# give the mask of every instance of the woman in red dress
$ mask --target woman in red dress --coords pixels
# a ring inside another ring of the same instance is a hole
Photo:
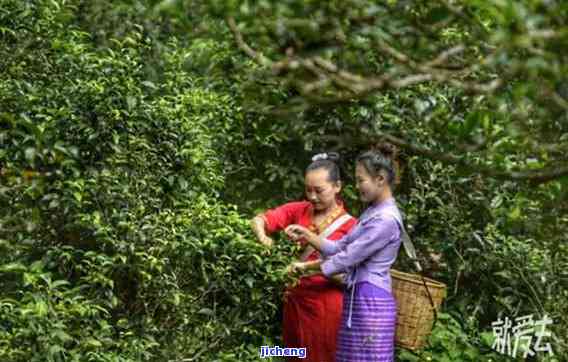
[[[274,241],[267,235],[285,229],[288,225],[299,224],[332,240],[338,240],[355,225],[356,220],[345,211],[343,204],[338,196],[341,189],[340,173],[336,162],[339,157],[336,153],[325,153],[314,156],[305,173],[305,193],[308,201],[290,202],[258,215],[253,219],[252,226],[260,242],[270,247]],[[306,347],[306,358],[301,361],[316,362],[335,362],[337,332],[341,322],[343,291],[338,281],[330,280],[320,274],[302,277],[298,285],[286,288],[283,311],[283,337],[286,347]],[[304,248],[300,257],[302,261],[316,260],[320,258],[319,253],[305,242],[300,240]],[[292,357],[288,360],[301,360]]]

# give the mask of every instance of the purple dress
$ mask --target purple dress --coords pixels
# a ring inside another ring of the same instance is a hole
[[[337,342],[336,362],[394,361],[394,343],[396,323],[396,303],[391,293],[391,285],[390,268],[396,259],[401,242],[400,238],[401,234],[402,219],[393,197],[368,208],[360,217],[358,224],[346,235],[335,243],[323,240],[321,254],[326,258],[321,267],[325,276],[343,272],[346,273],[347,288],[344,294],[343,314]]]

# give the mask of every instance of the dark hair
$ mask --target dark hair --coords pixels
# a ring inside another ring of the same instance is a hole
[[[377,177],[381,171],[385,171],[387,176],[387,182],[391,187],[399,182],[397,175],[398,161],[397,163],[398,150],[395,146],[389,143],[379,143],[374,148],[359,155],[357,159],[357,162],[363,165],[368,173],[373,177]]]
[[[312,163],[307,166],[305,173],[319,169],[324,169],[328,171],[328,180],[331,182],[337,182],[341,180],[340,170],[338,164],[340,157],[338,153],[334,152],[327,153],[321,153],[316,155],[312,157]]]

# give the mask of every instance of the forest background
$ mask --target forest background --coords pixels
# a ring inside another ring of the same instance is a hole
[[[541,352],[528,360],[568,361],[568,287],[568,2],[555,0],[339,1],[57,0],[0,0],[0,361],[256,361],[259,346],[279,344],[282,289],[291,280],[284,270],[297,249],[282,236],[269,257],[254,239],[247,221],[257,212],[303,196],[303,171],[316,151],[339,151],[343,157],[344,197],[353,215],[362,211],[352,182],[355,155],[384,140],[401,147],[401,178],[396,195],[429,276],[448,284],[448,295],[427,347],[418,353],[398,349],[398,361],[508,361],[513,359],[492,351],[494,320],[533,314],[536,320],[549,316],[553,357]],[[411,266],[402,254],[396,268],[411,271]]]

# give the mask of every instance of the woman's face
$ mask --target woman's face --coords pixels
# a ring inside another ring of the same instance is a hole
[[[305,176],[305,190],[307,199],[311,202],[315,210],[322,211],[320,210],[325,210],[335,205],[337,195],[341,189],[340,181],[336,183],[329,180],[329,173],[326,169],[320,168],[312,171],[308,171]]]
[[[356,175],[356,185],[359,191],[361,200],[368,203],[377,200],[383,191],[386,180],[382,175],[376,177],[372,177],[361,163],[357,163],[355,177]]]

